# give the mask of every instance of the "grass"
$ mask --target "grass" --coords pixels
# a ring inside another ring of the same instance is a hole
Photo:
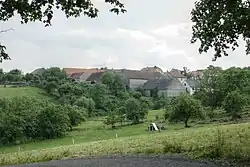
[[[165,111],[161,110],[152,110],[151,112],[150,110],[145,123],[137,125],[129,126],[118,127],[117,129],[113,130],[112,130],[108,127],[104,125],[102,121],[98,121],[101,119],[88,121],[84,123],[80,126],[76,128],[66,136],[66,137],[54,140],[48,140],[37,142],[19,145],[17,146],[12,146],[4,147],[0,148],[0,153],[8,153],[15,152],[20,149],[24,150],[25,151],[38,149],[49,148],[68,145],[72,145],[72,137],[74,137],[74,142],[75,144],[79,144],[88,142],[93,141],[98,141],[110,139],[115,139],[117,134],[119,138],[139,135],[148,134],[149,133],[144,130],[146,130],[150,122],[155,119],[155,116],[158,115],[159,117],[163,117]],[[168,130],[182,129],[184,125],[174,125],[176,126],[172,126],[168,127]]]
[[[11,153],[0,154],[0,163],[1,165],[26,163],[68,158],[90,156],[118,154],[129,154],[142,153],[146,154],[153,153],[161,154],[166,153],[177,153],[192,157],[199,158],[207,157],[212,158],[232,158],[249,159],[250,153],[250,133],[249,135],[250,125],[248,122],[243,124],[237,124],[216,126],[212,126],[195,128],[183,129],[176,131],[167,131],[163,133],[155,133],[112,139],[90,142],[79,144],[57,147],[38,150],[26,151]]]
[[[9,98],[26,96],[31,97],[36,97],[36,98],[52,100],[51,96],[50,98],[49,95],[43,90],[38,88],[32,87],[9,87],[3,88],[5,87],[0,87],[0,97],[5,97]]]

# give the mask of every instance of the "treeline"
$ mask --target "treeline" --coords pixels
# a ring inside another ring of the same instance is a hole
[[[0,69],[0,84],[3,84],[7,82],[18,82],[25,81],[25,76],[23,75],[21,70],[17,69],[10,70],[9,72],[4,72],[3,69]]]
[[[200,87],[198,91],[192,96],[184,94],[169,101],[165,107],[166,109],[165,118],[172,122],[184,121],[186,127],[188,127],[188,122],[191,118],[200,119],[213,121],[215,117],[220,117],[220,119],[227,117],[228,119],[223,121],[237,121],[242,119],[246,119],[244,113],[245,112],[249,113],[248,109],[250,97],[250,70],[247,68],[238,68],[234,67],[224,70],[219,67],[210,66],[203,72],[203,77],[199,79]]]

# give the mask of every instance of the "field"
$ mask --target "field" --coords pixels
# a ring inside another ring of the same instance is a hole
[[[51,100],[53,98],[51,98],[41,89],[33,87],[16,87],[18,88],[13,87],[9,87],[3,88],[5,87],[0,87],[0,97],[5,97],[9,98],[18,97],[26,96],[31,97],[36,97],[38,98]]]
[[[15,146],[0,147],[0,165],[18,164],[68,158],[100,155],[123,154],[125,155],[130,154],[179,154],[196,158],[225,158],[243,160],[248,160],[250,157],[250,123],[246,123],[226,125],[218,125],[218,122],[225,122],[226,117],[220,117],[216,120],[217,124],[207,124],[195,121],[190,121],[191,128],[184,128],[184,124],[169,124],[164,121],[164,110],[150,110],[143,124],[133,125],[125,124],[121,127],[118,123],[116,129],[111,129],[110,126],[105,126],[103,122],[103,118],[94,118],[85,122],[78,127],[74,128],[66,137],[54,140],[49,140],[24,144]],[[8,87],[6,88],[0,87],[0,97],[32,96],[44,99],[53,100],[45,92],[40,89],[31,87],[15,88]],[[159,126],[163,126],[167,129],[160,132],[150,132],[146,131],[150,122],[156,122]],[[155,119],[157,115],[158,120]]]
[[[197,158],[234,158],[247,159],[250,155],[250,131],[249,133],[250,123],[226,125],[193,125],[192,128],[185,129],[183,124],[174,125],[162,124],[168,129],[160,132],[147,132],[146,130],[149,122],[155,120],[155,116],[157,115],[162,119],[164,113],[161,109],[154,111],[150,111],[144,124],[129,126],[124,126],[113,130],[108,127],[105,127],[100,119],[96,120],[87,121],[77,128],[66,137],[61,139],[45,141],[9,147],[0,148],[0,165],[45,161],[55,159],[60,159],[76,157],[113,154],[129,154],[140,153],[147,154],[151,153],[162,154],[176,153]],[[72,138],[74,138],[74,143],[73,145]],[[118,137],[116,139],[116,133]]]

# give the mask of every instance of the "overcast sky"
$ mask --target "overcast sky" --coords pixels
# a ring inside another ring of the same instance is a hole
[[[78,18],[66,19],[63,13],[58,11],[54,17],[51,27],[45,28],[42,23],[30,23],[26,25],[21,25],[18,16],[5,23],[0,23],[0,29],[16,28],[15,30],[7,33],[1,34],[0,39],[7,46],[8,52],[12,59],[11,61],[6,61],[0,65],[5,70],[9,70],[15,68],[21,69],[25,72],[29,72],[38,67],[49,67],[53,66],[66,67],[81,67],[85,68],[92,67],[125,68],[132,69],[140,69],[146,66],[159,66],[164,70],[186,66],[190,69],[197,69],[204,68],[211,64],[221,66],[225,68],[232,66],[245,66],[249,65],[250,57],[245,55],[244,43],[241,43],[243,47],[239,48],[228,57],[221,58],[216,62],[212,62],[213,52],[202,55],[198,54],[198,44],[190,44],[191,30],[190,12],[194,5],[194,0],[122,0],[125,4],[126,8],[128,12],[118,16],[107,11],[111,7],[104,3],[104,0],[95,0],[95,3],[99,8],[101,12],[99,18],[91,19],[84,17]]]

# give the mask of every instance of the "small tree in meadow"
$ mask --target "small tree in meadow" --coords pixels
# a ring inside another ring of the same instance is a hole
[[[189,127],[188,124],[189,119],[192,117],[202,117],[202,106],[200,101],[195,99],[190,95],[184,93],[174,99],[171,105],[171,110],[168,115],[167,113],[165,116],[165,117],[167,116],[170,122],[175,121],[182,121],[185,123],[185,127]],[[166,112],[168,112],[167,110]]]
[[[104,121],[104,124],[109,125],[111,125],[112,128],[115,128],[115,125],[118,121],[117,116],[113,113],[112,113],[107,117],[106,118]]]
[[[239,91],[231,91],[233,92],[229,92],[227,96],[225,98],[223,102],[223,107],[227,113],[228,112],[231,116],[234,121],[235,120],[238,118],[240,118],[240,114],[239,114],[242,110],[245,104],[245,98],[241,95]]]

